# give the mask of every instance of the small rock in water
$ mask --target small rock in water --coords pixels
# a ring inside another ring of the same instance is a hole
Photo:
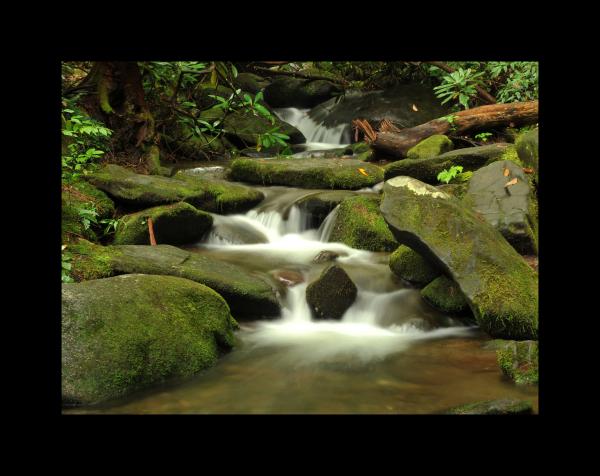
[[[334,260],[340,256],[339,254],[332,251],[327,250],[323,250],[313,259],[313,263],[322,263]]]
[[[319,278],[309,284],[306,290],[306,299],[315,319],[341,319],[346,310],[354,303],[357,295],[357,288],[345,271],[340,267],[335,265],[331,265],[322,272]]]
[[[447,414],[468,414],[491,415],[525,414],[532,414],[532,407],[531,402],[511,399],[501,399],[499,400],[485,401],[468,404],[453,408],[445,412]]]
[[[274,272],[274,277],[285,285],[291,287],[297,284],[304,282],[304,277],[300,272],[289,270],[280,270]]]

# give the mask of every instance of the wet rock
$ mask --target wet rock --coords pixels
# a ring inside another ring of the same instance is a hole
[[[334,208],[345,199],[356,195],[355,192],[349,191],[335,190],[337,191],[325,192],[321,192],[307,196],[299,200],[296,204],[299,209],[310,215],[311,224],[310,225],[317,229]]]
[[[496,345],[496,352],[499,366],[504,374],[518,385],[537,385],[539,380],[538,371],[538,342],[533,340],[521,341],[515,341],[505,340]]]
[[[456,199],[431,186],[410,177],[397,177],[385,182],[381,209],[383,216],[397,240],[413,249],[438,266],[459,285],[480,327],[491,336],[520,340],[537,339],[538,315],[538,276],[495,228]]]
[[[273,273],[273,275],[279,282],[283,283],[286,287],[291,287],[297,284],[304,282],[304,276],[299,272],[291,270],[278,270]]]
[[[241,89],[246,92],[250,93],[254,95],[268,86],[272,82],[258,75],[251,73],[239,73],[237,77],[233,79],[233,83],[236,87]]]
[[[237,159],[232,161],[230,179],[240,181],[264,185],[284,185],[303,188],[340,189],[353,190],[372,186],[383,180],[383,170],[372,164],[351,159],[300,159],[291,158],[287,159]],[[361,173],[360,169],[364,170],[365,174]]]
[[[474,211],[495,227],[518,252],[524,254],[537,254],[537,240],[535,231],[537,228],[536,201],[532,187],[522,168],[511,161],[502,160],[493,163],[474,172],[469,184],[467,192],[463,199]],[[516,183],[508,187],[504,184],[516,179]],[[504,175],[507,168],[509,175]]]
[[[123,216],[116,230],[113,244],[117,245],[124,244],[131,244],[150,245],[148,219],[152,218],[154,234],[157,244],[180,244],[196,242],[212,227],[213,217],[208,213],[200,211],[186,203],[182,202],[177,204],[155,207],[136,213]]]
[[[407,281],[418,286],[425,286],[440,275],[440,271],[432,264],[425,259],[419,254],[405,245],[401,245],[390,255],[389,264],[391,270],[394,274]]]
[[[110,164],[105,166],[98,171],[85,177],[89,182],[109,195],[122,204],[139,209],[181,201],[189,203],[198,209],[211,212],[228,213],[248,210],[260,202],[265,197],[262,193],[249,187],[220,180],[197,176],[192,176],[182,172],[178,172],[171,178],[159,176],[137,174],[117,165]]]
[[[267,243],[269,240],[265,234],[253,227],[231,222],[225,217],[218,215],[213,216],[213,226],[210,231],[211,235],[215,236],[221,239],[225,242],[233,244],[250,244]]]
[[[267,132],[275,127],[280,127],[277,132],[285,134],[291,138],[287,141],[291,144],[303,143],[307,140],[302,133],[295,127],[279,119],[273,114],[275,123],[272,123],[267,119],[247,111],[237,111],[232,113],[227,114],[224,119],[224,130],[227,137],[240,147],[252,146],[257,144],[259,135]]]
[[[280,309],[276,294],[268,276],[258,272],[249,272],[239,266],[219,260],[209,256],[189,252],[170,245],[160,245],[154,246],[134,245],[101,246],[82,241],[77,245],[69,247],[74,257],[72,271],[78,275],[83,275],[90,279],[115,275],[135,273],[178,276],[206,285],[218,292],[227,302],[235,319],[273,318],[279,315]]]
[[[344,200],[340,205],[328,241],[333,242],[341,242],[353,248],[362,249],[370,251],[391,251],[397,248],[398,244],[380,212],[380,196],[356,196]]]
[[[453,150],[437,156],[423,159],[403,159],[392,163],[385,167],[385,179],[387,180],[396,176],[407,176],[415,178],[426,183],[435,185],[439,184],[437,177],[439,173],[453,166],[463,166],[463,172],[469,171],[473,171],[496,160],[507,159],[513,158],[518,159],[513,145],[499,143],[490,145]]]
[[[272,107],[284,107],[311,108],[325,101],[342,92],[342,89],[337,85],[329,81],[323,80],[312,80],[289,77],[279,77],[264,89],[264,93],[265,101]]]
[[[421,290],[421,295],[428,303],[441,312],[452,314],[462,314],[469,310],[468,304],[458,285],[444,275],[442,275],[433,280]]]
[[[472,403],[455,407],[445,412],[446,414],[463,415],[488,415],[533,414],[533,408],[531,402],[513,399],[499,399]]]
[[[447,136],[436,134],[425,139],[420,142],[407,151],[406,157],[409,159],[424,159],[438,156],[446,152],[453,150],[454,146],[451,140]]]
[[[323,250],[313,259],[313,263],[317,264],[335,260],[336,259],[340,256],[339,254],[332,251],[327,250]]]
[[[534,169],[535,178],[537,182],[539,161],[539,131],[537,127],[535,129],[524,133],[519,136],[516,141],[515,144],[518,155],[525,167],[529,167]]]
[[[344,270],[340,267],[335,265],[331,265],[323,271],[319,278],[309,284],[306,290],[306,296],[307,302],[316,319],[341,319],[346,310],[352,305],[356,298],[357,294],[357,289],[355,285]]]
[[[220,351],[231,348],[234,343],[233,330],[238,326],[230,314],[227,304],[220,295],[206,286],[178,277],[128,274],[122,276],[62,285],[62,398],[64,404],[91,404],[123,396],[169,379],[187,377],[215,364]]]

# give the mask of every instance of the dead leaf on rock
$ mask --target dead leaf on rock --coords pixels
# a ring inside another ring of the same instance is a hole
[[[529,174],[535,173],[534,172],[533,168],[523,168],[524,173]]]
[[[505,184],[504,187],[508,187],[513,185],[517,183],[518,179],[516,177],[514,178]]]
[[[418,109],[414,103],[412,106],[413,111],[418,112]]]
[[[503,173],[503,174],[505,177],[509,176],[510,172],[510,170],[506,167],[505,166]]]
[[[358,168],[357,170],[362,174],[366,176],[368,176],[368,174],[365,170],[364,168]]]

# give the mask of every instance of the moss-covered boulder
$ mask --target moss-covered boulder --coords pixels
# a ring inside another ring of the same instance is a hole
[[[480,327],[489,334],[496,337],[520,340],[536,339],[538,326],[538,276],[494,227],[455,198],[442,192],[431,186],[410,177],[395,177],[384,184],[381,206],[382,214],[397,240],[413,249],[438,266],[459,285]]]
[[[237,326],[224,299],[209,287],[182,278],[133,274],[85,282],[62,285],[62,399],[64,404],[91,404],[127,395],[135,391],[170,379],[188,377],[215,364],[220,352],[231,348],[234,343],[233,331]]]
[[[390,164],[385,167],[385,179],[387,180],[396,176],[407,176],[415,178],[426,183],[435,185],[439,184],[437,177],[439,173],[453,166],[463,166],[463,172],[476,170],[496,160],[518,160],[514,146],[510,144],[505,144],[499,143],[490,145],[458,149],[433,157],[421,159],[405,159],[399,160]]]
[[[242,267],[201,254],[188,252],[170,245],[147,246],[143,245],[92,246],[85,243],[69,248],[73,256],[72,273],[73,277],[88,275],[87,279],[115,275],[136,273],[162,275],[171,275],[192,280],[208,286],[218,292],[227,302],[236,319],[274,318],[280,315],[280,309],[274,285],[269,277],[263,273],[249,272]],[[95,271],[99,272],[97,276],[93,276]]]
[[[264,185],[284,185],[303,188],[340,189],[354,190],[375,185],[383,180],[383,170],[372,164],[351,159],[311,159],[290,158],[286,159],[237,159],[232,162],[231,168],[230,179]]]
[[[344,200],[340,205],[329,238],[328,242],[341,242],[353,248],[375,251],[391,251],[397,248],[398,244],[386,223],[379,209],[380,197],[355,196]]]
[[[500,399],[498,400],[484,401],[471,403],[459,406],[446,411],[445,414],[462,415],[510,415],[533,414],[533,408],[531,402],[513,399]]]
[[[251,112],[244,110],[240,110],[226,115],[223,122],[225,135],[240,148],[257,145],[259,135],[267,132],[276,127],[280,128],[276,131],[285,134],[289,136],[288,143],[293,144],[305,143],[306,139],[300,130],[288,123],[280,120],[273,113],[274,123],[263,117],[256,115]]]
[[[356,298],[357,294],[357,287],[342,268],[336,265],[332,265],[324,269],[319,278],[307,285],[306,294],[306,300],[313,314],[316,319],[341,319],[346,310],[352,305]]]
[[[349,146],[352,151],[353,157],[354,159],[364,161],[370,161],[375,159],[375,151],[370,145],[365,142],[357,142]]]
[[[512,246],[521,254],[537,254],[537,233],[536,200],[534,190],[522,168],[511,161],[497,161],[474,172],[468,186],[467,192],[463,199],[475,212],[481,216],[499,231]],[[516,183],[506,186],[515,180]]]
[[[310,216],[310,226],[317,229],[333,209],[345,199],[355,196],[356,192],[341,190],[334,190],[336,191],[321,192],[309,195],[297,201],[295,205]]]
[[[114,203],[105,193],[86,182],[80,181],[63,185],[61,195],[61,220],[62,242],[66,243],[74,239],[81,237],[93,240],[97,238],[96,234],[91,227],[85,228],[80,210],[85,209],[91,210],[95,209],[97,213],[97,219],[109,218],[113,216],[115,211]]]
[[[446,136],[437,134],[424,139],[407,151],[406,157],[409,159],[424,159],[438,156],[446,152],[448,152],[454,149],[454,145],[450,139]]]
[[[180,172],[176,173],[172,178],[137,174],[120,166],[109,164],[92,174],[86,176],[87,180],[94,185],[107,193],[117,201],[131,207],[141,209],[181,201],[186,202],[201,210],[220,213],[227,213],[244,211],[253,207],[265,198],[262,193],[254,189],[237,184],[232,184],[226,181],[191,175]]]
[[[407,281],[418,286],[424,286],[431,282],[440,275],[440,271],[433,265],[422,257],[421,255],[405,245],[400,245],[390,256],[389,263],[389,267],[394,274]]]
[[[183,202],[174,204],[155,207],[136,213],[123,216],[116,230],[113,245],[130,244],[150,245],[148,219],[152,218],[154,235],[157,244],[179,244],[190,243],[200,240],[205,233],[212,227],[213,217],[208,213],[198,210],[191,205]]]
[[[468,304],[459,286],[454,281],[443,275],[433,280],[421,290],[421,295],[430,305],[444,313],[455,314],[462,314],[469,310]]]
[[[524,166],[533,168],[536,181],[538,177],[539,155],[539,132],[538,127],[534,129],[526,132],[518,136],[515,142],[516,149],[519,157]]]
[[[312,80],[289,77],[279,77],[266,87],[264,91],[265,101],[272,107],[286,107],[311,108],[321,103],[342,92],[342,90],[338,85],[326,80]]]
[[[499,366],[505,375],[517,384],[532,385],[537,385],[539,380],[538,369],[538,342],[533,340],[526,341],[504,341],[500,343],[496,352]]]
[[[244,72],[239,74],[232,81],[235,86],[243,91],[250,93],[255,95],[272,83],[268,80],[258,75],[251,73]]]

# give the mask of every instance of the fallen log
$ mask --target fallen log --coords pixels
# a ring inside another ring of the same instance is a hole
[[[534,101],[487,105],[466,110],[433,120],[415,127],[403,129],[399,132],[383,131],[375,133],[374,139],[370,133],[365,137],[365,141],[381,152],[395,157],[404,158],[408,150],[421,141],[434,134],[445,134],[449,132],[460,134],[473,130],[480,130],[506,126],[514,127],[536,123],[538,119],[538,100]],[[364,126],[359,122],[353,122],[363,133],[368,133]]]

